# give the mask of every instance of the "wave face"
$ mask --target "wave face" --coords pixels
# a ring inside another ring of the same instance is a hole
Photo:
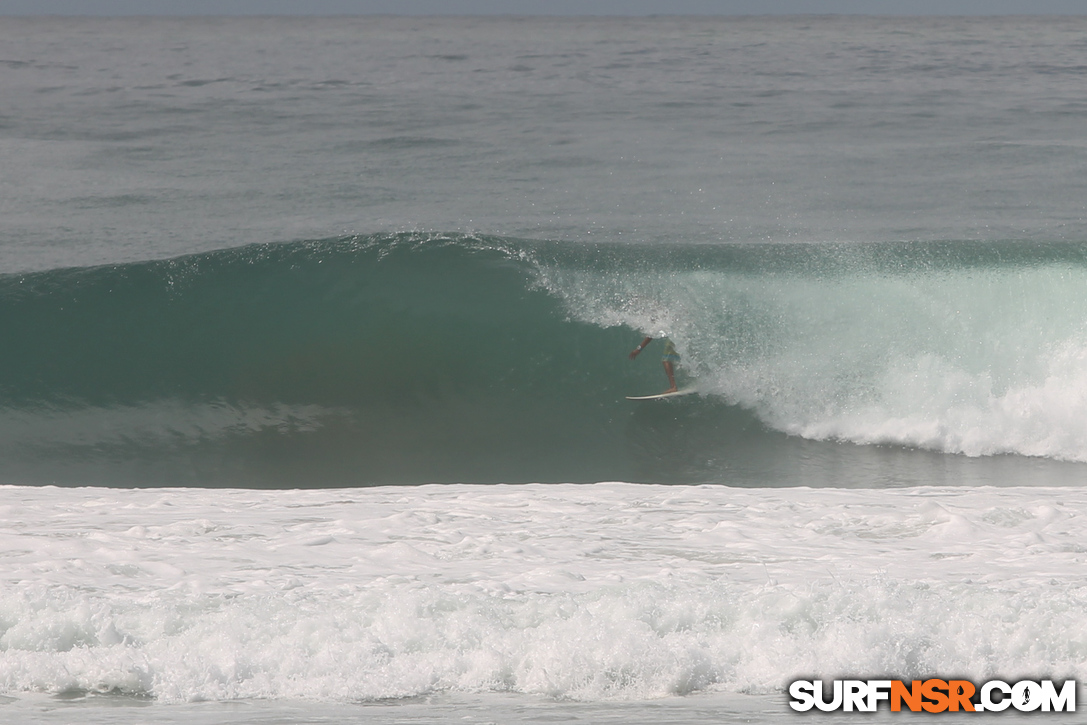
[[[797,482],[869,485],[831,472],[845,458],[853,468],[881,468],[889,459],[910,461],[891,483],[916,483],[950,454],[965,454],[956,475],[987,468],[969,458],[1013,453],[1052,461],[1087,461],[1087,286],[1087,245],[1028,242],[805,245],[578,245],[459,235],[403,234],[250,246],[168,260],[0,277],[0,328],[9,352],[0,358],[0,474],[7,483],[312,486],[465,481],[486,482],[625,480],[783,485]],[[680,375],[702,394],[669,403],[633,404],[623,397],[663,389],[659,342],[633,364],[625,356],[642,335],[670,336],[683,356]],[[810,462],[823,459],[827,481],[818,481]]]

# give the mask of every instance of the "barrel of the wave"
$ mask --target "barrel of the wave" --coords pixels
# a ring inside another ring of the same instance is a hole
[[[584,481],[627,477],[629,471],[620,418],[621,391],[635,384],[614,356],[628,333],[572,319],[557,299],[534,283],[534,268],[508,247],[516,243],[472,238],[395,235],[254,246],[161,261],[43,272],[0,279],[0,326],[16,355],[0,359],[0,382],[5,398],[0,420],[3,478],[73,484],[316,486],[465,481],[483,482]]]

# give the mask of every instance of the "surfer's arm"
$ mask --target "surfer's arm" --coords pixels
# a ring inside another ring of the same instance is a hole
[[[637,348],[632,351],[629,356],[632,360],[652,341],[652,337],[646,337]]]

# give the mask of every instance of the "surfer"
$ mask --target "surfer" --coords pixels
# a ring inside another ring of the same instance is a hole
[[[666,338],[664,341],[665,345],[662,360],[663,366],[669,381],[670,387],[665,393],[673,393],[678,392],[678,388],[676,384],[674,370],[674,365],[680,361],[680,357],[675,348],[674,344],[671,340]],[[633,361],[653,339],[652,337],[645,337],[641,344],[630,353],[629,358]]]

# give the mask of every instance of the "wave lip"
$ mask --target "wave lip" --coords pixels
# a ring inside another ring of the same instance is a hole
[[[1087,246],[1020,242],[820,245],[583,245],[467,235],[398,234],[250,246],[170,260],[0,276],[0,331],[13,353],[0,358],[0,478],[10,482],[119,485],[340,486],[400,483],[576,481],[725,482],[737,485],[911,485],[930,467],[925,455],[903,456],[878,482],[865,472],[832,482],[842,469],[873,470],[888,454],[833,445],[883,446],[973,457],[1010,455],[1073,463],[1087,461],[1087,441],[1076,422],[1087,417],[1087,300]],[[632,364],[625,355],[645,335],[671,338],[682,354],[681,380],[701,393],[668,405],[633,405],[625,397],[662,390],[665,378],[652,350]],[[1068,469],[1050,465],[1042,478],[1051,485],[1069,480]],[[991,482],[1019,484],[1017,462]],[[948,465],[970,478],[983,467],[956,461]]]
[[[1087,411],[1087,399],[1081,394],[1087,377],[1087,304],[1080,292],[1087,281],[1087,248],[1082,244],[945,242],[941,243],[746,245],[620,251],[605,264],[603,254],[573,263],[543,263],[543,282],[578,318],[604,325],[623,325],[675,340],[701,390],[754,413],[767,428],[811,439],[902,446],[970,456],[1014,454],[1081,462],[1087,460],[1087,440],[1075,432]]]

